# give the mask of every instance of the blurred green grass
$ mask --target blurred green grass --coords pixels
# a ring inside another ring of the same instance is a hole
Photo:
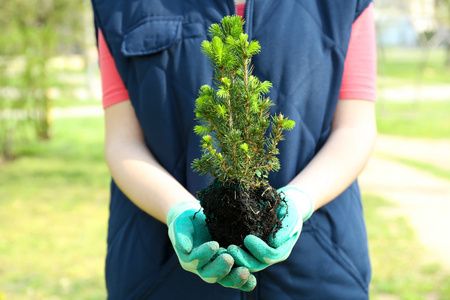
[[[401,136],[417,138],[434,138],[441,139],[443,138],[450,139],[450,94],[449,101],[433,102],[393,102],[381,99],[376,105],[377,127],[379,133],[397,136]]]
[[[450,299],[450,273],[431,257],[423,245],[418,242],[413,229],[405,218],[395,213],[395,205],[387,200],[374,195],[363,195],[373,268],[373,279],[371,285],[371,299],[405,299],[409,300],[430,299],[436,299],[443,300]],[[412,99],[408,102],[397,102],[393,99],[378,99],[376,110],[378,132],[387,135],[414,138],[441,139],[450,139],[450,93],[445,101],[434,101],[430,99]],[[428,86],[450,84],[450,69],[445,66],[445,49],[435,49],[427,53],[419,49],[391,49],[379,52],[378,67],[378,89],[406,86]],[[381,155],[382,158],[391,159],[448,180],[449,176],[448,171],[426,163],[389,155]]]
[[[378,48],[378,56],[377,63],[379,88],[415,84],[450,84],[450,69],[445,65],[446,55],[446,50],[444,47],[436,48],[430,50],[418,48],[395,48],[390,47],[386,48]]]
[[[48,142],[35,142],[20,150],[21,158],[0,166],[0,288],[9,299],[106,299],[103,277],[103,268],[106,249],[106,228],[108,208],[108,193],[109,175],[102,158],[103,142],[103,120],[99,118],[76,118],[67,120],[57,119],[54,123],[53,139]]]
[[[407,300],[416,300],[430,299],[443,300],[450,299],[450,274],[442,268],[418,241],[414,231],[405,218],[394,213],[395,205],[387,200],[375,195],[365,194],[363,198],[369,241],[369,247],[372,260],[372,268],[371,299],[376,300],[392,299]]]
[[[378,77],[378,95],[383,98],[383,89],[389,89],[408,86],[408,87],[419,86],[450,85],[450,68],[445,65],[446,57],[445,47],[429,50],[417,48],[378,48]],[[376,108],[378,131],[383,134],[421,138],[450,138],[450,91],[446,101],[432,101],[432,99],[412,99],[401,102],[392,99],[378,98]]]
[[[418,86],[450,85],[450,68],[445,65],[446,57],[445,47],[429,50],[417,48],[378,48],[378,94],[383,97],[383,89],[407,86],[411,87]],[[383,134],[421,138],[450,138],[450,91],[444,101],[433,101],[433,99],[416,99],[400,102],[390,99],[378,98],[376,108],[378,131]]]
[[[385,153],[375,153],[374,156],[398,162],[405,165],[415,168],[421,171],[426,172],[442,179],[450,181],[450,170],[428,163],[411,159],[405,158],[397,155],[393,155]]]

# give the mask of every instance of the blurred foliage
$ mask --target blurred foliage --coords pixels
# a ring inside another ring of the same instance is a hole
[[[22,140],[32,138],[49,139],[49,104],[48,90],[52,81],[51,77],[56,75],[48,66],[49,59],[55,56],[83,49],[86,13],[89,9],[89,1],[41,0],[0,1],[0,26],[2,30],[0,37],[0,71],[2,75],[0,79],[0,155],[7,159],[12,158],[14,154],[12,150],[13,144]]]
[[[436,0],[436,16],[435,16],[440,28],[444,28],[443,33],[444,31],[444,44],[446,48],[447,57],[445,66],[450,69],[450,0]]]
[[[438,23],[447,25],[447,27],[450,27],[450,0],[436,0],[436,18],[438,22]]]

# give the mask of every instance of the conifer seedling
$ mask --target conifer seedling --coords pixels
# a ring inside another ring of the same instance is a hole
[[[253,68],[251,61],[252,56],[260,52],[260,45],[256,40],[248,41],[248,35],[243,32],[244,21],[238,16],[225,16],[219,24],[213,24],[209,30],[212,40],[203,41],[202,50],[212,63],[214,70],[214,87],[205,85],[200,88],[194,112],[199,123],[194,129],[195,133],[201,136],[202,157],[194,160],[192,164],[193,169],[203,175],[208,174],[215,178],[211,184],[198,193],[198,198],[204,210],[207,226],[213,238],[223,247],[233,244],[243,247],[243,239],[249,234],[254,234],[267,242],[270,236],[280,229],[281,222],[277,215],[277,209],[283,200],[269,184],[267,179],[270,171],[279,171],[280,164],[276,155],[280,153],[276,145],[284,139],[283,131],[292,129],[296,123],[280,114],[270,115],[270,107],[275,104],[266,96],[272,85],[268,80],[262,82],[252,74]]]

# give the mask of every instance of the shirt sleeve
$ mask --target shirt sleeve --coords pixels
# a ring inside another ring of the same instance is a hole
[[[345,59],[343,78],[339,98],[342,99],[358,99],[363,100],[376,101],[376,49],[375,26],[373,8],[373,3],[371,3],[353,24],[346,60]]]
[[[102,82],[102,93],[103,95],[102,100],[104,109],[114,104],[124,101],[129,100],[129,95],[127,90],[118,72],[113,58],[110,52],[103,35],[100,29],[98,31],[98,39],[99,59],[100,71]]]

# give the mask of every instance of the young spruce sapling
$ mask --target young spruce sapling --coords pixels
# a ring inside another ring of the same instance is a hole
[[[213,24],[209,30],[212,40],[202,42],[202,50],[212,63],[214,70],[214,87],[205,85],[200,88],[195,110],[196,117],[200,124],[194,127],[194,132],[202,137],[202,157],[194,160],[192,164],[193,169],[202,175],[207,174],[215,178],[211,185],[200,191],[198,196],[206,216],[206,223],[213,239],[223,247],[233,244],[243,246],[243,240],[247,234],[254,234],[267,242],[270,236],[280,229],[281,222],[277,216],[277,209],[283,200],[269,184],[267,179],[269,172],[280,170],[280,163],[276,156],[279,152],[277,146],[280,141],[284,140],[283,131],[292,129],[296,123],[281,115],[270,115],[270,107],[275,104],[266,96],[272,85],[269,81],[261,81],[252,74],[253,68],[251,61],[252,56],[260,52],[260,44],[256,41],[248,41],[248,35],[243,32],[244,21],[238,16],[227,16],[218,24]]]

